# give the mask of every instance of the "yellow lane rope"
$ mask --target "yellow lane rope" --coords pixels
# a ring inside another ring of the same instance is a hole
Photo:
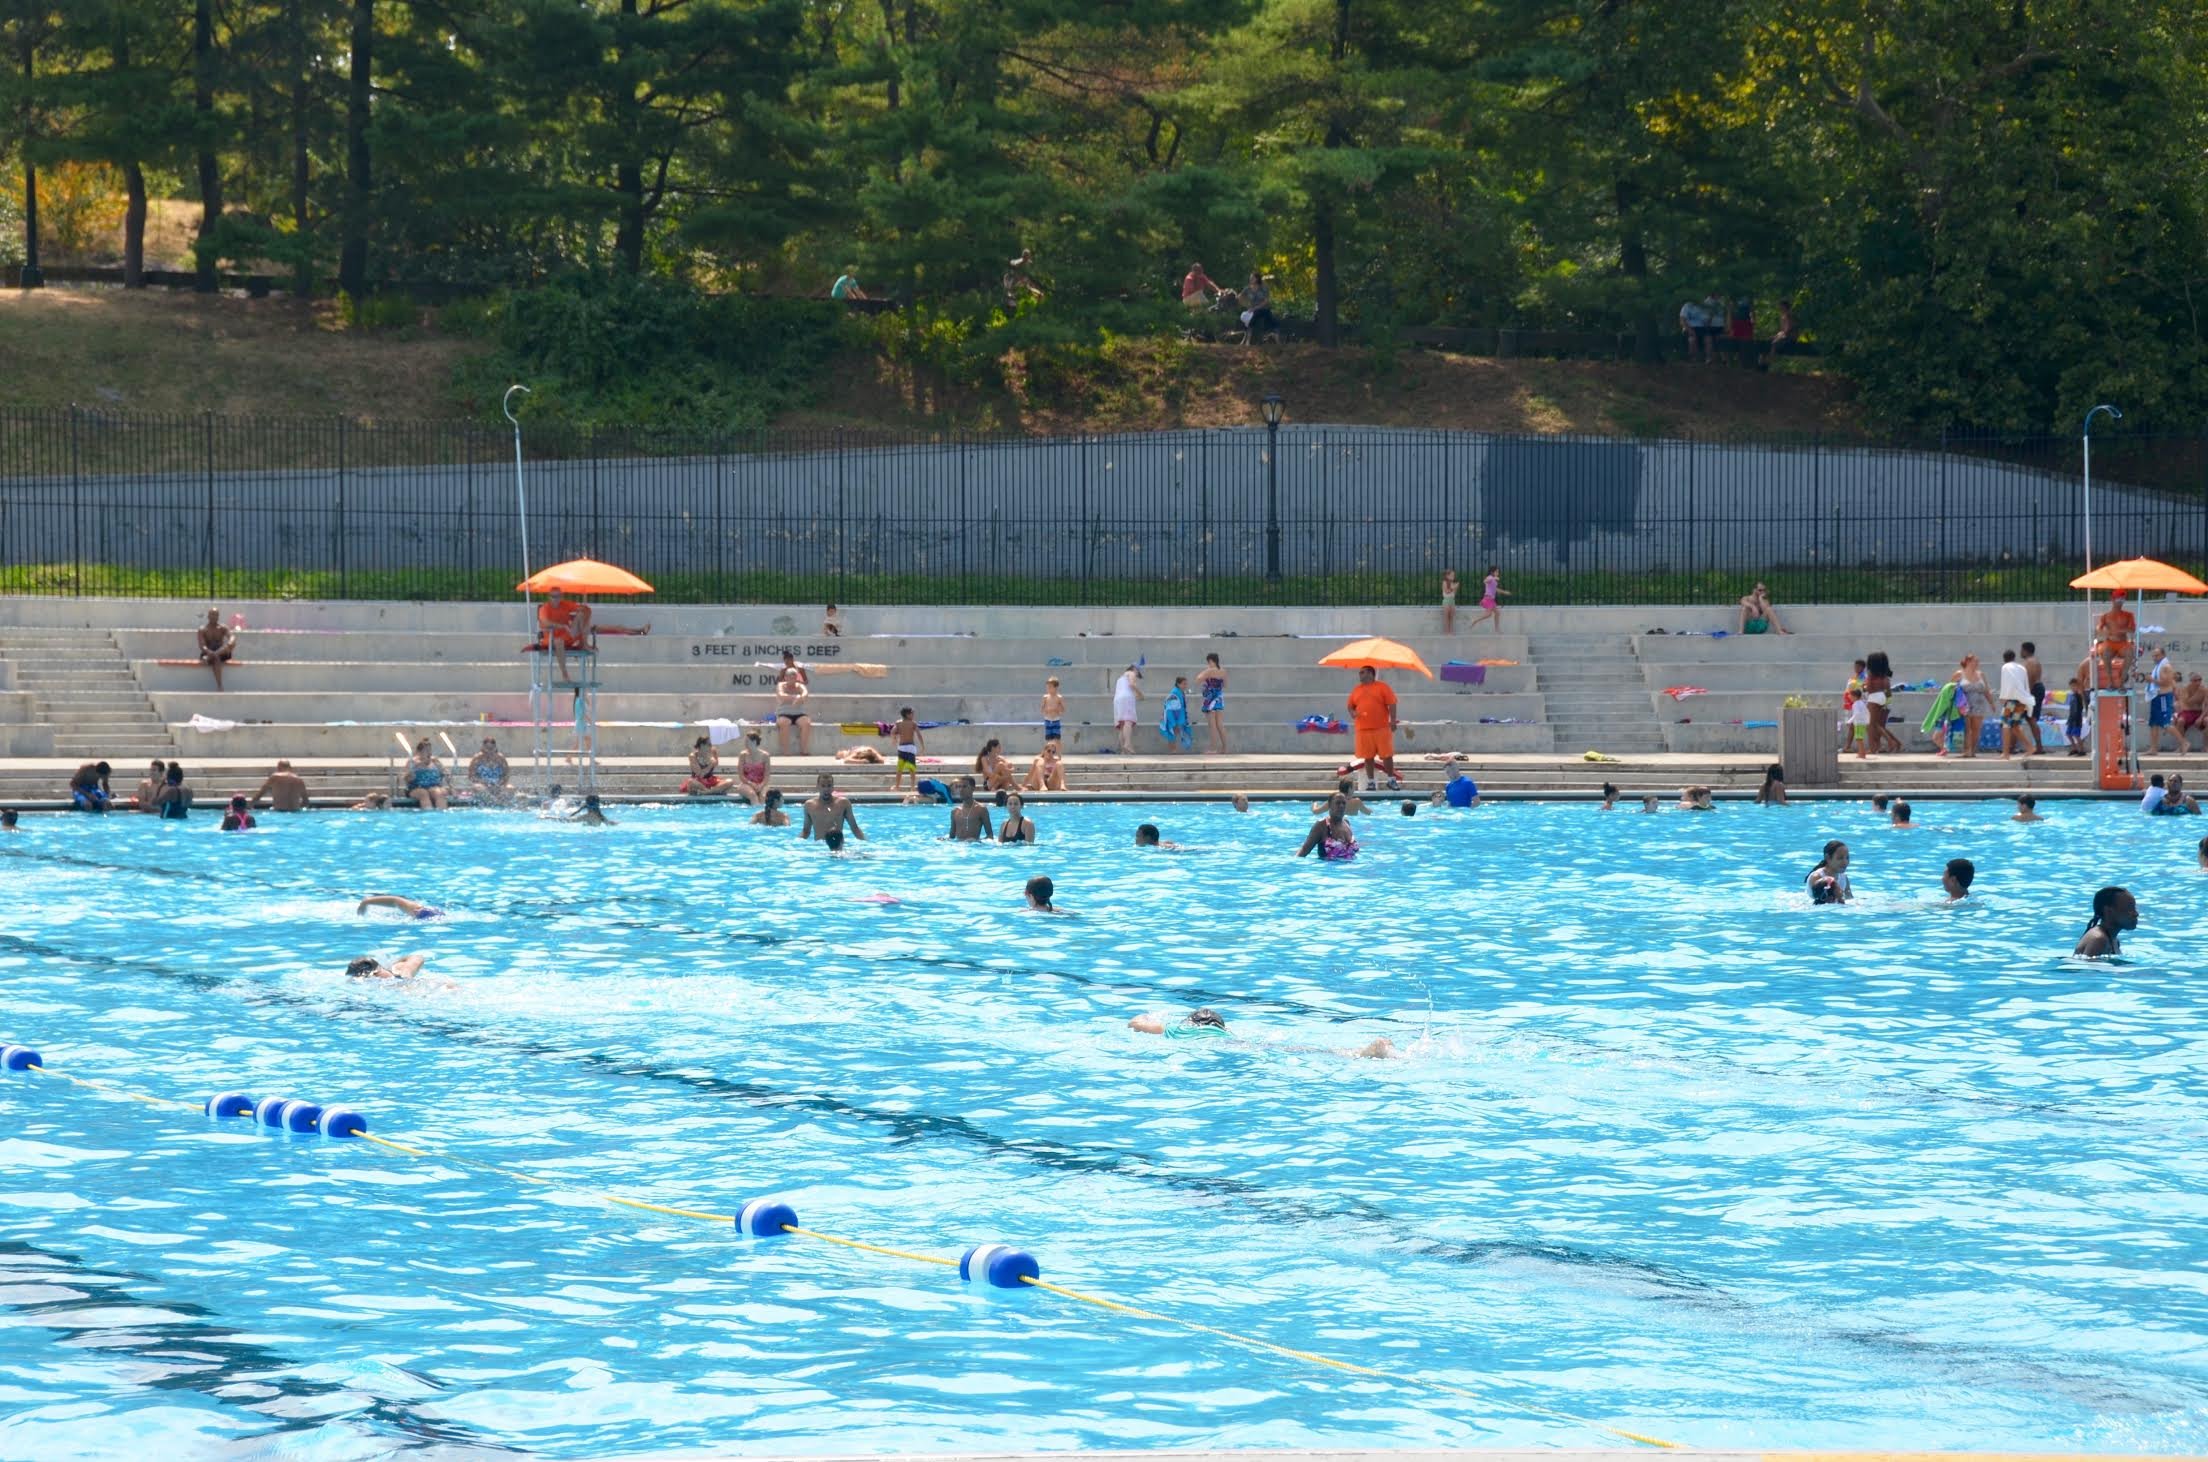
[[[1021,1283],[1081,1304],[1214,1337],[1248,1348],[1330,1369],[1444,1393],[1489,1404],[1498,1403],[1586,1427],[1649,1447],[1674,1450],[1679,1444],[1596,1421],[1515,1397],[1505,1397],[1421,1375],[1380,1369],[1197,1322],[1023,1275]],[[451,1161],[492,1171],[536,1185],[567,1188],[621,1207],[727,1225],[736,1225],[738,1216],[653,1203],[589,1189],[488,1160],[435,1152],[362,1130],[351,1136],[393,1151],[432,1161]],[[956,1269],[962,1266],[958,1260],[870,1243],[785,1223],[782,1232],[834,1245],[909,1262]],[[203,1104],[148,1095],[41,1065],[26,1068],[83,1087],[157,1106],[203,1110]]]
[[[1390,1371],[1284,1345],[1068,1288],[1042,1279],[1022,1275],[1022,1283],[1077,1302],[1114,1312],[1170,1325],[1305,1362],[1411,1386],[1432,1389],[1483,1402],[1504,1401],[1525,1410],[1565,1420],[1652,1447],[1674,1450],[1677,1444],[1515,1398],[1504,1398],[1426,1376]]]
[[[785,1224],[783,1228],[785,1232],[841,1246],[919,1263],[946,1267],[957,1269],[960,1261],[871,1244],[861,1241],[844,1238],[793,1225]]]

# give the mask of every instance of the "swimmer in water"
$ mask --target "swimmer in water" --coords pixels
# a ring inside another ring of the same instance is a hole
[[[1601,793],[1600,811],[1614,811],[1620,793],[1618,787],[1613,783],[1606,781],[1602,784]]]
[[[356,915],[364,915],[372,908],[390,908],[398,910],[410,918],[421,920],[440,918],[444,914],[442,909],[406,897],[386,894],[371,894],[361,899],[356,908]]]
[[[1912,809],[1908,801],[1896,800],[1892,803],[1891,826],[1896,829],[1913,830],[1918,826],[1912,822]]]
[[[2198,845],[2197,852],[2199,864],[2204,870],[2208,870],[2208,837],[2203,837]],[[12,827],[12,820],[5,825]]]
[[[2120,934],[2138,928],[2139,913],[2135,898],[2128,889],[2117,885],[2099,889],[2094,896],[2091,917],[2073,952],[2076,957],[2097,958],[2120,954]]]
[[[1882,815],[1888,812],[1890,800],[1889,796],[1885,794],[1875,794],[1872,800],[1872,807],[1873,811]]]
[[[1813,904],[1844,904],[1852,899],[1852,888],[1846,872],[1850,859],[1849,849],[1843,840],[1831,840],[1824,846],[1822,859],[1805,876],[1805,883]]]
[[[350,978],[366,978],[412,979],[426,962],[426,954],[417,953],[401,957],[387,965],[372,957],[359,957],[349,963],[345,972]]]
[[[828,848],[831,853],[841,848],[843,832],[847,829],[852,837],[863,841],[866,836],[858,824],[851,801],[836,791],[833,774],[824,772],[816,776],[816,796],[802,804],[802,839],[818,838],[826,842],[830,833],[837,833],[837,840]]]
[[[581,807],[564,820],[590,826],[607,826],[616,825],[613,820],[605,816],[602,810],[598,793],[589,793],[584,796]]]
[[[1178,851],[1182,848],[1178,843],[1162,839],[1160,829],[1153,823],[1139,824],[1134,835],[1134,846],[1138,848],[1154,848],[1164,851]]]
[[[1660,802],[1657,796],[1651,794],[1642,796],[1640,809],[1643,814],[1657,814],[1660,809]]]
[[[1346,798],[1346,815],[1363,815],[1368,807],[1356,793],[1354,777],[1339,778],[1336,792],[1333,796],[1313,803],[1311,810],[1315,813],[1326,813],[1334,797]]]
[[[2036,798],[2030,794],[2023,794],[2016,799],[2017,812],[2011,820],[2024,823],[2042,822],[2046,819],[2036,812]]]
[[[1005,816],[998,833],[998,842],[1008,844],[1014,843],[1033,844],[1038,840],[1034,820],[1024,815],[1024,799],[1017,791],[1008,795],[1004,804]]]
[[[1054,903],[1055,885],[1049,877],[1039,875],[1029,879],[1024,886],[1025,907],[1028,911],[1055,914],[1067,912],[1058,908]]]
[[[1208,1007],[1200,1007],[1177,1021],[1170,1021],[1164,1013],[1146,1012],[1129,1019],[1128,1028],[1137,1032],[1164,1036],[1170,1039],[1209,1039],[1226,1038],[1229,1034],[1225,1021],[1217,1011]],[[1388,1038],[1379,1037],[1354,1050],[1337,1049],[1337,1053],[1356,1059],[1397,1059],[1403,1054]],[[1273,1042],[1251,1042],[1244,1040],[1244,1044],[1280,1047],[1284,1049],[1306,1049]]]
[[[1248,796],[1242,793],[1236,793],[1230,802],[1233,810],[1239,813],[1247,813],[1250,809],[1250,802]]]
[[[752,824],[776,827],[789,826],[790,818],[782,806],[784,800],[782,790],[772,787],[765,794],[764,802],[748,821]]]
[[[1948,862],[1942,876],[1942,886],[1949,904],[1961,902],[1968,898],[1975,876],[1975,867],[1971,860],[1956,857]]]
[[[1348,820],[1350,797],[1338,791],[1325,805],[1325,815],[1314,823],[1298,851],[1297,857],[1302,858],[1316,850],[1323,861],[1347,861],[1355,856],[1358,848],[1354,832]]]

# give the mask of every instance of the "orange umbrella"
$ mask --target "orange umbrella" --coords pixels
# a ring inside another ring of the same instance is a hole
[[[2106,565],[2071,581],[2070,587],[2091,590],[2165,591],[2192,594],[2208,594],[2208,584],[2172,565],[2146,558],[2134,558]]]
[[[1414,671],[1431,680],[1436,678],[1434,673],[1410,647],[1388,639],[1375,637],[1356,641],[1332,651],[1318,662],[1321,666],[1357,669],[1370,665],[1376,669],[1392,669]]]
[[[584,558],[561,563],[541,570],[516,586],[516,592],[543,593],[556,588],[568,593],[611,595],[636,595],[654,592],[652,586],[626,570],[591,559]]]

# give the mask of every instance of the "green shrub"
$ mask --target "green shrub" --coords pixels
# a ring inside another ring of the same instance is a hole
[[[571,277],[543,287],[505,292],[490,306],[486,323],[495,349],[462,363],[456,384],[473,409],[492,416],[507,385],[518,381],[531,387],[530,414],[567,425],[755,430],[810,400],[822,370],[849,340],[843,308],[830,302],[709,295],[673,281],[592,274]]]

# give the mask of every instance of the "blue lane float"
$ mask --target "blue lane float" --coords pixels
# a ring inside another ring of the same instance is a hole
[[[318,1131],[323,1108],[318,1104],[302,1100],[295,1100],[285,1103],[278,1113],[278,1125],[288,1132],[313,1133]]]
[[[1040,1279],[1039,1263],[1031,1254],[1002,1244],[984,1244],[968,1249],[959,1261],[960,1278],[967,1282],[984,1282],[994,1288],[1021,1289],[1027,1281]]]
[[[255,1099],[245,1092],[229,1091],[215,1094],[207,1099],[203,1109],[210,1118],[224,1119],[252,1115],[256,1107]]]
[[[286,1096],[269,1096],[259,1100],[254,1109],[254,1118],[259,1126],[275,1128],[282,1126],[282,1111],[293,1099]]]
[[[368,1126],[365,1116],[355,1109],[341,1106],[333,1106],[322,1109],[318,1130],[325,1137],[337,1139],[356,1137],[367,1132]]]
[[[783,1237],[786,1229],[798,1227],[798,1218],[792,1206],[781,1201],[766,1199],[755,1199],[744,1204],[736,1217],[736,1227],[740,1232],[753,1237]]]
[[[43,1067],[42,1057],[36,1049],[10,1044],[0,1048],[0,1067],[8,1071],[19,1071]]]

